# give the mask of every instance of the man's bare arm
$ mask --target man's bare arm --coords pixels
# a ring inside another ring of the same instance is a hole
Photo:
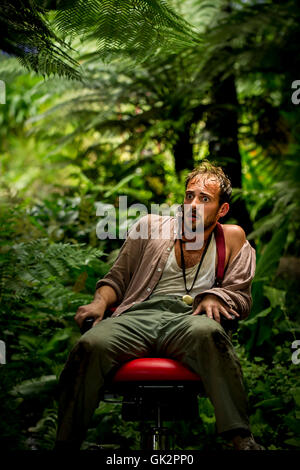
[[[246,241],[246,235],[244,231],[241,226],[235,225],[229,225],[224,224],[223,227],[225,239],[226,246],[226,250],[228,250],[229,255],[228,264],[232,262],[235,257],[239,252]]]
[[[81,329],[84,320],[88,317],[93,317],[95,320],[93,326],[100,322],[103,318],[105,311],[114,304],[117,300],[117,295],[114,289],[108,285],[104,285],[97,289],[95,293],[94,300],[89,304],[81,306],[78,309],[75,316],[75,320]]]

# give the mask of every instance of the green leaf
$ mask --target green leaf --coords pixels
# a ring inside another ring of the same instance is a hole
[[[57,332],[45,346],[41,352],[40,351],[41,356],[47,356],[51,354],[56,353],[62,350],[67,342],[70,338],[72,333],[71,329],[64,329],[64,330]]]
[[[259,402],[255,404],[255,408],[271,408],[275,410],[284,409],[286,406],[285,402],[284,404],[281,398],[269,398],[271,399],[266,399]]]
[[[243,325],[247,325],[247,326],[256,324],[258,320],[258,319],[263,318],[268,316],[272,310],[272,308],[270,307],[264,310],[252,317],[252,315],[250,315],[249,319],[243,320]]]
[[[288,439],[284,441],[287,444],[298,448],[299,450],[300,446],[300,438],[290,438],[292,439]]]
[[[27,380],[18,385],[14,387],[10,393],[14,396],[21,396],[25,398],[33,397],[38,396],[42,393],[49,392],[49,390],[53,390],[57,383],[57,377],[54,375],[50,375],[48,376],[42,376],[36,379]]]
[[[130,174],[125,177],[115,186],[110,190],[105,193],[104,196],[106,198],[110,197],[112,195],[117,192],[120,188],[133,179],[136,175],[134,174]]]
[[[277,267],[282,253],[284,248],[287,236],[287,231],[286,227],[284,227],[274,234],[270,242],[268,243],[259,259],[256,270],[255,281],[263,280],[266,278],[271,279]]]
[[[272,308],[280,307],[283,310],[285,307],[286,293],[286,291],[275,288],[268,286],[264,286],[264,292],[266,296],[270,302]]]
[[[300,388],[296,388],[291,390],[291,393],[293,397],[297,407],[298,408],[300,409]]]

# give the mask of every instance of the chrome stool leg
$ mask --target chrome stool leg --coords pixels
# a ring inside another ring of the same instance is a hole
[[[157,413],[155,426],[142,430],[141,435],[141,449],[146,450],[171,450],[172,448],[171,442],[170,433],[168,428],[162,426],[161,413],[161,408],[159,404],[157,407]]]

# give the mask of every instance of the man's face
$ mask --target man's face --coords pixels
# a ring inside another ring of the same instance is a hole
[[[219,203],[220,185],[219,181],[212,176],[208,175],[199,175],[191,180],[188,185],[186,190],[184,202],[185,207],[184,228],[188,231],[194,231],[200,229],[201,225],[202,223],[205,231],[216,223],[220,215],[219,213],[224,204],[220,207]],[[202,213],[204,216],[204,220],[202,220]]]

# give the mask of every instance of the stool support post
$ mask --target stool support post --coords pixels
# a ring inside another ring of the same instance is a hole
[[[157,428],[160,428],[161,426],[161,408],[159,403],[157,406]]]

